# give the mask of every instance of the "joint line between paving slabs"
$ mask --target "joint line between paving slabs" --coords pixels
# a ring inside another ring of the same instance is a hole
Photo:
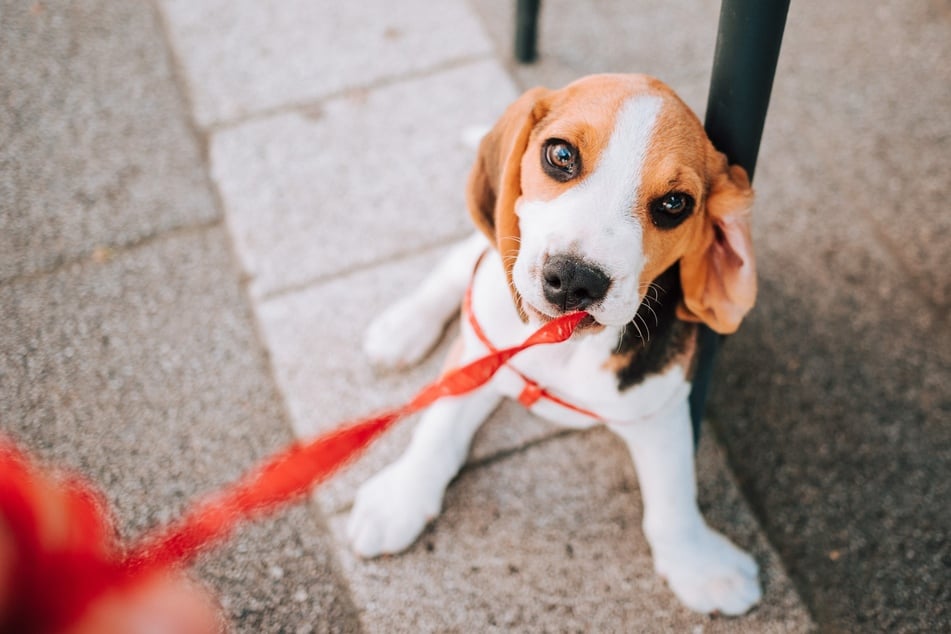
[[[187,72],[174,46],[174,39],[171,35],[171,28],[166,19],[165,13],[160,6],[160,0],[153,0],[151,6],[154,16],[163,36],[166,50],[166,57],[174,84],[179,88],[178,93],[182,103],[187,124],[198,143],[201,159],[206,168],[205,173],[206,179],[210,181],[209,173],[210,155],[209,151],[210,143],[210,135],[199,126],[194,116],[194,101],[187,78]],[[224,218],[224,209],[222,205],[216,204],[219,213]],[[212,187],[212,191],[216,191],[216,188]]]
[[[561,430],[556,430],[544,436],[527,442],[518,446],[502,450],[466,464],[461,468],[458,475],[462,475],[505,460],[513,456],[522,454],[532,449],[543,446],[549,443],[579,434],[584,430],[572,429],[563,429]]]
[[[78,266],[93,264],[103,265],[108,263],[120,256],[148,246],[159,241],[201,233],[221,226],[223,222],[221,216],[202,222],[163,229],[158,231],[123,242],[99,244],[91,250],[77,256],[66,258],[50,266],[33,271],[0,278],[0,288],[20,282],[27,283]]]
[[[365,83],[347,87],[310,99],[257,109],[222,121],[214,121],[208,124],[206,130],[209,135],[237,127],[255,120],[295,113],[299,114],[317,110],[325,103],[353,95],[372,91],[406,82],[420,79],[483,62],[494,60],[494,52],[462,56],[436,64],[426,68],[393,75]]]
[[[469,473],[503,461],[511,457],[522,454],[530,450],[564,438],[583,433],[583,430],[572,429],[556,430],[555,432],[527,442],[518,446],[503,450],[465,464],[453,478],[449,486],[453,485],[460,477]],[[335,516],[347,515],[352,511],[353,505],[351,502],[340,507],[334,512]]]
[[[305,280],[262,292],[258,298],[259,303],[266,302],[309,289],[310,288],[340,278],[371,270],[382,265],[396,263],[417,256],[447,248],[471,235],[474,231],[468,230],[463,233],[446,236],[437,241],[394,253],[385,257],[364,263],[360,263],[342,270],[319,274],[313,276]]]

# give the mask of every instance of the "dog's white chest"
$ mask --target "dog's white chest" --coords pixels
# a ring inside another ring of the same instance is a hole
[[[683,398],[689,390],[682,367],[675,365],[663,373],[650,376],[642,383],[622,391],[618,390],[618,377],[607,364],[610,353],[618,340],[617,330],[605,329],[598,333],[587,334],[564,343],[541,346],[522,352],[497,374],[492,385],[506,396],[518,400],[530,381],[556,398],[539,397],[529,407],[533,413],[559,424],[575,427],[587,427],[600,422],[622,424],[635,422],[652,416],[674,398]],[[486,337],[498,348],[517,344],[530,334],[534,328],[520,321],[506,287],[504,273],[498,258],[485,258],[473,282],[472,311]],[[463,336],[467,338],[467,349],[485,349],[469,323],[463,319]],[[578,408],[596,414],[597,418],[581,413]]]

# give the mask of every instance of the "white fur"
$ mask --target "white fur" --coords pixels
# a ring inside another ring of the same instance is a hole
[[[489,245],[482,234],[475,234],[466,240],[456,245],[448,257],[424,282],[421,286],[385,311],[370,326],[363,340],[363,350],[371,362],[382,367],[397,369],[413,365],[424,357],[436,343],[442,333],[442,326],[458,308],[459,300],[469,282],[477,260]]]
[[[644,251],[635,246],[642,244],[643,229],[631,211],[638,192],[644,161],[662,103],[659,97],[646,96],[631,100],[619,111],[612,136],[594,172],[559,197],[549,201],[520,200],[516,208],[521,232],[520,250],[513,272],[513,280],[524,301],[545,315],[554,316],[560,312],[544,298],[541,271],[547,257],[569,253],[581,255],[590,264],[602,270],[612,281],[608,294],[603,300],[586,309],[602,324],[621,327],[633,319],[645,289],[639,288],[639,279],[645,263]]]
[[[620,393],[616,377],[603,363],[642,298],[637,282],[645,256],[631,245],[641,243],[641,229],[628,211],[637,193],[644,156],[660,106],[657,98],[631,100],[619,113],[615,129],[598,169],[581,184],[552,202],[527,201],[518,205],[522,242],[515,268],[517,289],[540,310],[539,258],[570,248],[612,276],[610,296],[590,310],[605,327],[600,333],[577,336],[562,344],[533,348],[517,356],[510,365],[570,403],[598,413],[628,446],[635,463],[644,503],[644,531],[653,552],[655,568],[687,607],[701,612],[744,613],[761,598],[754,559],[706,525],[697,507],[692,438],[687,400],[690,386],[678,365]],[[514,371],[504,366],[489,384],[467,395],[439,402],[423,415],[407,451],[394,463],[369,480],[358,491],[348,526],[348,536],[356,553],[367,558],[408,548],[441,508],[444,491],[465,460],[473,436],[503,396],[517,397],[524,384]],[[432,346],[455,311],[485,240],[478,236],[461,243],[424,284],[378,318],[371,327],[363,346],[374,362],[397,367],[415,363]],[[483,260],[473,280],[473,310],[488,338],[499,348],[519,343],[538,326],[521,322],[511,299],[500,258],[493,252]],[[585,427],[596,421],[543,398],[532,407],[533,412],[564,426]],[[463,319],[463,363],[486,353],[485,348]]]

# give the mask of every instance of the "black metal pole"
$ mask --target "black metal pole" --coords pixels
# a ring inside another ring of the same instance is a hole
[[[789,0],[722,0],[705,124],[706,130],[715,147],[726,154],[730,162],[743,166],[752,180],[754,172],[788,11]],[[695,440],[699,439],[700,427],[711,382],[715,357],[722,338],[705,326],[701,328],[699,359],[689,400]]]
[[[515,38],[515,57],[521,63],[531,63],[537,58],[537,23],[541,0],[518,0],[517,7]]]

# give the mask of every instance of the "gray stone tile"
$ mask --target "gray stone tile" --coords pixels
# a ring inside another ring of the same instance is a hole
[[[317,111],[301,111],[258,119],[214,134],[211,149],[213,175],[219,187],[236,247],[256,295],[304,284],[399,254],[409,253],[465,234],[470,226],[464,202],[464,186],[474,154],[459,141],[465,127],[493,122],[515,94],[509,79],[495,62],[480,62],[427,77],[328,101]]]
[[[622,442],[603,429],[552,440],[483,467],[466,470],[449,489],[443,513],[424,533],[418,542],[402,555],[366,561],[351,556],[342,542],[346,516],[332,517],[331,526],[340,541],[341,559],[367,632],[457,631],[462,632],[621,631],[788,632],[808,631],[812,626],[780,564],[760,535],[753,519],[724,470],[722,457],[709,440],[703,444],[700,459],[702,505],[718,508],[711,522],[747,548],[751,546],[763,569],[764,602],[747,616],[733,620],[696,615],[683,608],[654,573],[648,547],[640,529],[640,500],[630,458]]]
[[[342,423],[403,403],[439,374],[449,341],[456,335],[457,323],[453,323],[438,348],[420,366],[401,372],[382,372],[373,368],[363,355],[361,347],[362,336],[373,317],[398,299],[406,291],[419,283],[445,251],[440,249],[319,284],[302,291],[280,296],[259,304],[258,310],[261,328],[270,352],[277,380],[285,399],[296,434],[303,439],[333,429]],[[317,496],[326,512],[336,512],[350,504],[357,486],[403,451],[417,418],[412,417],[401,423],[373,446],[365,456],[346,472],[339,475],[318,490]],[[553,428],[511,403],[502,407],[480,432],[474,443],[470,460],[480,460],[554,433]]]
[[[0,428],[45,460],[76,469],[102,488],[118,517],[121,534],[131,540],[147,528],[177,518],[188,502],[237,478],[255,462],[292,440],[234,268],[223,229],[198,231],[124,252],[110,262],[73,264],[52,274],[0,284]],[[322,520],[313,507],[302,506],[261,524],[243,529],[235,539],[203,557],[198,571],[226,600],[233,625],[240,631],[275,632],[307,624],[319,631],[348,631],[352,607],[345,588],[340,584]],[[285,571],[280,585],[267,576],[271,564]],[[292,599],[299,588],[305,589],[309,600],[301,606]]]
[[[80,3],[48,2],[4,2],[0,41],[0,156],[0,280],[44,270],[91,253],[104,246],[129,244],[170,228],[206,223],[217,217],[197,144],[187,125],[187,115],[173,79],[164,42],[152,9],[148,5],[94,0]]]
[[[160,5],[165,12],[171,37],[186,73],[196,119],[203,127],[275,107],[312,101],[348,89],[367,85],[385,79],[428,70],[445,63],[487,54],[491,48],[478,22],[462,0],[450,0],[434,3],[423,0],[410,0],[397,3],[294,0],[277,3],[218,0],[163,0]]]

